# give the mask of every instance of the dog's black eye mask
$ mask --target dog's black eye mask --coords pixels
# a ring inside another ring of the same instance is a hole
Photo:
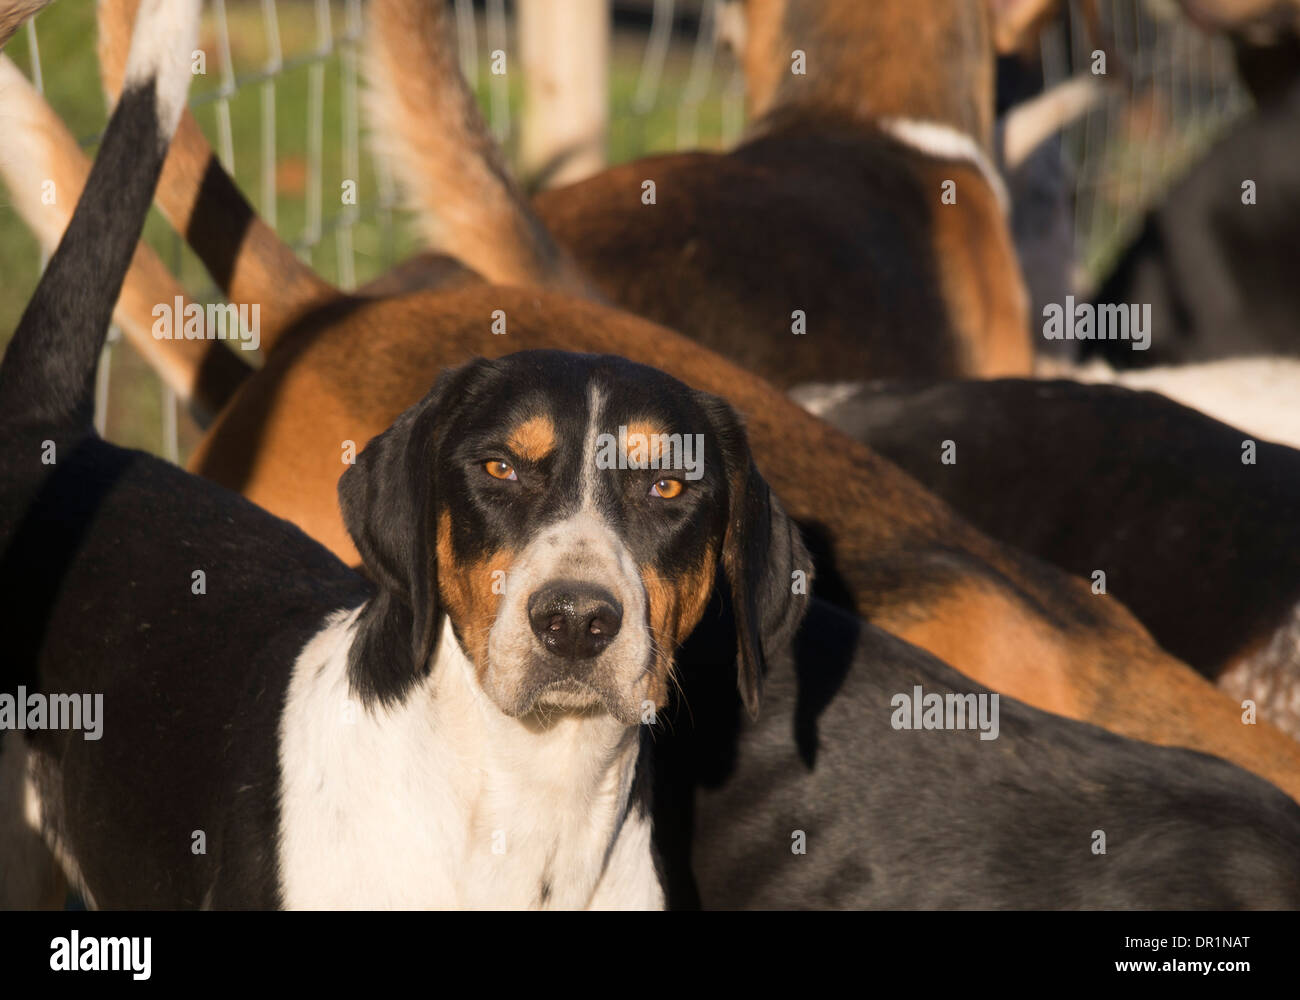
[[[398,702],[429,669],[441,625],[436,540],[438,510],[451,511],[453,546],[470,562],[491,546],[519,549],[530,531],[579,495],[590,386],[595,380],[606,399],[602,425],[657,414],[671,429],[701,427],[705,437],[704,474],[690,498],[654,501],[674,508],[638,507],[641,474],[648,490],[657,477],[646,470],[609,476],[610,490],[625,496],[604,496],[600,510],[636,558],[671,580],[673,567],[698,563],[711,538],[720,538],[720,558],[736,622],[738,684],[748,711],[757,714],[766,651],[791,642],[807,599],[791,590],[794,570],[812,570],[802,539],[755,468],[739,418],[725,401],[687,387],[660,372],[619,358],[536,350],[491,361],[480,359],[443,373],[428,394],[370,442],[340,480],[339,493],[344,520],[377,591],[360,618],[349,660],[349,681],[363,701]],[[526,407],[544,406],[554,422],[557,443],[552,455],[521,474],[552,477],[534,496],[501,495],[503,484],[478,467],[479,449],[493,447]]]

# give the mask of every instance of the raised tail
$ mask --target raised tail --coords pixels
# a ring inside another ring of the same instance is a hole
[[[460,72],[447,5],[441,0],[370,0],[365,50],[367,86],[364,99],[374,151],[390,168],[430,247],[452,254],[492,283],[558,289],[589,297],[599,295],[537,217],[506,166],[502,152],[486,126],[472,92]]]
[[[0,367],[0,423],[22,423],[60,429],[89,431],[92,427],[95,373],[113,308],[140,235],[168,147],[184,104],[191,76],[190,63],[197,39],[199,0],[145,0],[131,40],[122,97],[112,115],[85,188],[67,228],[22,317]]]
[[[10,190],[12,205],[34,233],[46,253],[53,253],[70,221],[73,209],[86,183],[91,164],[61,120],[8,58],[0,55],[0,119],[4,120],[10,155],[0,155],[0,172]],[[216,414],[252,369],[245,361],[216,341],[155,338],[152,334],[156,307],[185,301],[184,290],[149,246],[139,244],[129,267],[113,316],[126,338],[204,425]],[[54,198],[45,198],[46,182],[52,182]]]
[[[292,324],[319,303],[335,296],[337,291],[318,276],[257,215],[219,163],[188,110],[181,117],[157,190],[157,201],[165,218],[196,252],[224,294],[234,303],[259,304],[261,348],[269,351]],[[100,70],[107,93],[114,97],[120,88],[137,0],[100,0],[98,10]]]

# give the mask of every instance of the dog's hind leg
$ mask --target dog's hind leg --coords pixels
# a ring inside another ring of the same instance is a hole
[[[40,811],[29,766],[30,755],[20,736],[8,733],[0,742],[0,910],[62,908],[68,883],[40,831]]]

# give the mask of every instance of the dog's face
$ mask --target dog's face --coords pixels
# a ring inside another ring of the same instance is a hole
[[[628,726],[668,699],[674,652],[696,626],[712,592],[720,566],[726,572],[741,634],[740,684],[750,711],[756,711],[764,645],[786,640],[800,618],[802,600],[791,592],[791,572],[808,567],[801,542],[753,467],[741,427],[730,407],[653,369],[617,358],[529,351],[494,361],[477,361],[443,376],[432,392],[366,448],[339,486],[345,520],[381,592],[362,621],[352,677],[364,694],[396,698],[427,666],[445,612],[484,692],[508,716],[601,709]],[[393,635],[411,647],[396,674],[385,662],[395,655]]]

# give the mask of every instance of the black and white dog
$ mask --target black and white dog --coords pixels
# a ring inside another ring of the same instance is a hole
[[[675,649],[693,630],[724,566],[740,632],[740,683],[747,704],[757,705],[764,648],[790,639],[805,605],[790,593],[791,567],[808,565],[800,540],[753,467],[742,431],[730,408],[655,371],[614,358],[536,352],[447,372],[430,393],[364,450],[339,487],[345,515],[374,587],[293,528],[227,492],[146,455],[107,445],[91,429],[93,375],[116,293],[134,248],[183,99],[196,29],[197,0],[145,0],[135,34],[126,85],[79,206],[0,367],[0,570],[6,650],[0,684],[10,711],[0,747],[5,905],[30,905],[51,888],[49,852],[91,905],[110,907],[660,907],[664,899],[652,855],[647,780],[638,770],[644,725],[667,702]],[[69,708],[81,694],[103,699],[94,740]]]
[[[761,716],[749,721],[734,688],[718,677],[734,646],[725,618],[710,610],[679,656],[681,696],[663,717],[667,734],[655,742],[654,822],[669,907],[741,908],[1032,909],[1300,909],[1300,807],[1271,784],[1222,760],[1192,751],[1144,744],[989,693],[936,657],[815,598],[792,647],[770,658]],[[945,719],[942,725],[914,724],[925,703]]]

